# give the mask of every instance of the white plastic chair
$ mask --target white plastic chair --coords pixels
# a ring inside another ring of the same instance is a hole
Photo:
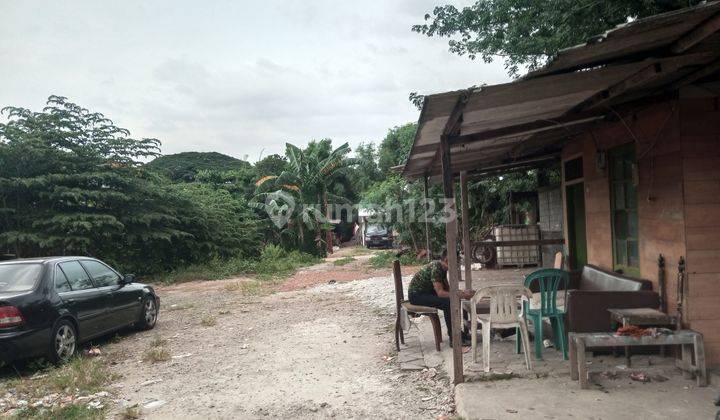
[[[515,337],[522,340],[526,365],[528,370],[532,370],[532,361],[530,355],[528,330],[525,318],[521,311],[518,298],[532,299],[532,293],[528,288],[521,286],[491,286],[480,289],[471,300],[471,340],[473,356],[473,362],[477,364],[477,325],[479,321],[482,326],[483,340],[483,363],[485,372],[490,372],[490,365],[489,361],[490,353],[491,328],[519,328],[521,332],[521,337]],[[490,314],[477,314],[477,302],[485,298],[490,298]]]

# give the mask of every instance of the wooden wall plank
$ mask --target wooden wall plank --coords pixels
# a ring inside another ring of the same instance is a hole
[[[690,273],[717,273],[720,268],[720,249],[715,248],[711,250],[688,250],[687,255],[687,271]],[[718,305],[717,311],[720,313],[720,305]]]
[[[683,112],[681,120],[680,130],[683,136],[720,134],[720,122],[715,112]]]
[[[690,180],[686,180],[684,186],[685,203],[689,204],[720,203],[720,179],[716,180],[698,180],[694,181]]]
[[[684,135],[681,144],[682,155],[685,159],[690,158],[704,158],[716,156],[720,153],[718,146],[720,146],[720,137],[713,135],[706,135],[690,136]]]
[[[717,249],[720,242],[720,226],[711,227],[705,226],[698,227],[687,227],[686,232],[687,250],[710,250]]]
[[[720,165],[718,165],[718,156],[713,157],[693,158],[686,158],[683,165],[684,169],[684,181],[709,180],[715,180],[720,179]]]
[[[688,317],[691,321],[698,320],[714,320],[720,322],[720,309],[718,306],[718,298],[715,296],[701,296],[697,297],[693,297],[687,304],[688,311],[687,313]],[[720,337],[718,334],[720,330],[716,330],[714,331],[709,331],[711,337],[716,338]]]
[[[686,227],[690,228],[693,227],[715,227],[720,226],[720,204],[713,203],[705,204],[691,204],[687,203],[685,207],[685,215]]]
[[[688,276],[688,292],[690,297],[720,297],[720,272],[714,273],[690,273]]]

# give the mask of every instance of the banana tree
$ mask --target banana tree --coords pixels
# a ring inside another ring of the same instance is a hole
[[[330,202],[343,203],[347,201],[345,197],[333,194],[333,187],[344,170],[355,163],[353,159],[347,157],[351,150],[347,142],[333,150],[329,139],[309,144],[307,149],[303,150],[292,144],[286,144],[287,169],[277,176],[263,176],[256,184],[258,191],[255,198],[256,206],[262,208],[271,216],[281,214],[280,218],[275,218],[274,222],[283,222],[283,218],[287,219],[285,229],[296,230],[298,238],[302,246],[308,243],[308,234],[313,233],[312,240],[316,253],[323,253],[323,244],[328,253],[332,253],[332,226],[328,223],[331,216]]]

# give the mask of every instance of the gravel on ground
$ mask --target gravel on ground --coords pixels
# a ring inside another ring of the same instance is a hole
[[[442,370],[402,371],[397,364],[394,346],[394,292],[389,270],[367,270],[360,255],[356,261],[344,266],[336,266],[331,262],[304,269],[281,285],[278,293],[249,295],[236,285],[247,279],[234,279],[216,282],[193,282],[157,288],[164,304],[156,330],[130,335],[116,343],[110,343],[103,349],[113,361],[112,371],[121,377],[114,385],[118,403],[113,414],[121,414],[124,407],[140,406],[143,418],[264,418],[269,417],[344,418],[436,418],[454,411],[451,389],[447,376]],[[169,360],[152,362],[145,356],[152,347],[158,345],[167,350]]]

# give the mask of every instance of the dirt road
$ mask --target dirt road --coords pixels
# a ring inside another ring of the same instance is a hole
[[[268,417],[409,418],[434,418],[452,409],[450,389],[445,375],[431,371],[408,372],[400,370],[394,359],[392,302],[391,281],[386,271],[368,272],[359,256],[359,260],[341,268],[327,263],[304,270],[279,287],[279,293],[249,297],[238,285],[243,279],[188,283],[159,289],[163,307],[159,323],[153,332],[134,334],[105,347],[106,354],[115,361],[112,370],[122,376],[114,385],[113,394],[127,405],[139,404],[146,418],[264,418]],[[152,362],[145,354],[153,347],[167,349],[169,360]],[[322,287],[295,288],[321,282]],[[354,282],[342,285],[329,280]],[[376,277],[366,282],[357,278]]]

